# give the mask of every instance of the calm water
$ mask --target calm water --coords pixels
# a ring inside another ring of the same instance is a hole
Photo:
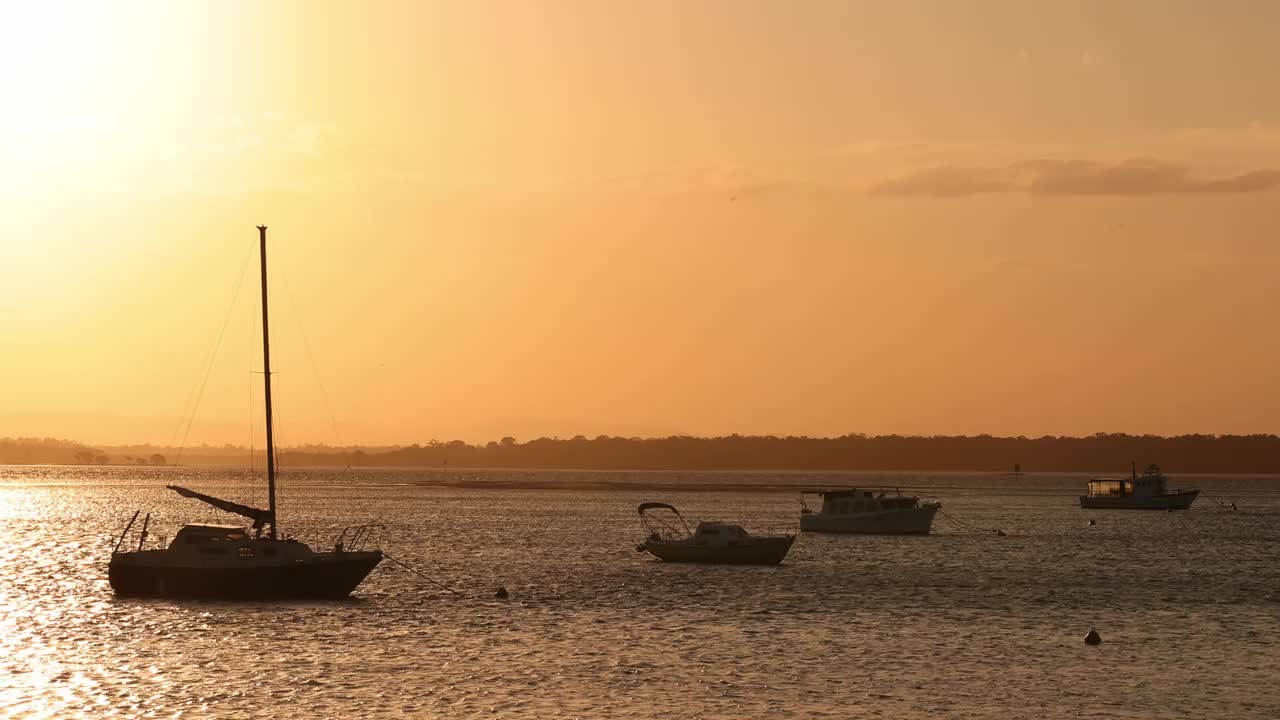
[[[375,520],[385,523],[384,550],[471,596],[461,600],[385,562],[347,602],[282,605],[116,600],[106,582],[111,537],[138,507],[153,511],[153,530],[170,536],[185,521],[230,519],[162,488],[175,481],[246,502],[265,495],[252,478],[226,471],[169,469],[0,468],[0,604],[0,714],[23,717],[309,717],[853,718],[1277,718],[1280,709],[1280,478],[1198,478],[1187,481],[1241,508],[1231,512],[1202,497],[1189,513],[1087,512],[1072,506],[1080,478],[964,476],[785,476],[790,484],[888,483],[940,498],[946,511],[974,526],[1005,529],[1007,537],[965,530],[939,516],[933,535],[921,538],[802,536],[780,568],[665,566],[633,551],[640,538],[634,507],[641,500],[669,500],[693,518],[739,520],[751,530],[796,524],[798,503],[791,492],[709,492],[525,490],[413,486],[438,474],[388,470],[345,474],[295,472],[287,476],[281,508],[285,531],[322,546],[345,524]],[[525,479],[634,481],[651,485],[694,480],[742,483],[767,475],[456,473],[448,478],[502,483]],[[1081,640],[1096,625],[1106,642],[1093,648]],[[508,602],[491,599],[499,583],[512,591]]]

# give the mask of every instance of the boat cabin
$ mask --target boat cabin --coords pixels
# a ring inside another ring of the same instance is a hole
[[[883,493],[873,494],[871,490],[849,489],[833,490],[814,491],[823,498],[821,513],[829,515],[842,515],[910,509],[917,507],[919,501],[916,497],[899,495],[887,496]]]
[[[1158,466],[1153,464],[1148,467],[1140,477],[1135,474],[1128,478],[1093,478],[1088,483],[1088,497],[1119,497],[1163,495],[1167,493],[1167,479],[1161,472]]]
[[[697,526],[694,533],[694,537],[706,539],[715,538],[745,538],[750,536],[741,526],[726,524],[718,522],[700,522]]]
[[[217,543],[230,543],[239,544],[251,536],[243,527],[232,525],[198,524],[189,524],[181,528],[175,536],[173,543],[177,545],[201,545]]]
[[[697,546],[717,546],[726,547],[752,542],[753,538],[745,529],[738,525],[711,521],[699,523],[690,537],[685,541]]]
[[[253,558],[257,554],[253,545],[253,539],[248,530],[242,527],[233,525],[201,524],[188,524],[178,531],[168,549],[185,555],[195,553],[201,556],[237,556],[243,558]],[[274,555],[276,551],[272,549],[265,554]]]

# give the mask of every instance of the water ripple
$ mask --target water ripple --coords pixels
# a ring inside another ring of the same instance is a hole
[[[1071,482],[947,476],[936,482],[949,511],[977,526],[1004,528],[1008,538],[947,528],[923,538],[803,536],[778,568],[697,567],[659,564],[632,550],[639,534],[633,507],[644,499],[672,499],[692,517],[734,519],[754,528],[795,524],[794,496],[772,492],[686,492],[660,497],[653,492],[481,489],[417,486],[408,471],[360,474],[290,474],[282,505],[287,530],[321,545],[349,522],[378,519],[387,526],[383,546],[398,558],[469,595],[462,600],[386,563],[347,602],[286,604],[116,600],[105,582],[105,564],[119,528],[137,506],[153,510],[152,531],[170,536],[184,521],[228,519],[162,489],[176,479],[247,500],[259,490],[248,475],[182,469],[7,468],[0,471],[0,563],[0,715],[34,718],[181,717],[241,718],[285,711],[298,717],[867,718],[1272,718],[1280,716],[1276,658],[1280,615],[1280,480],[1203,479],[1202,486],[1241,498],[1239,513],[1207,505],[1186,513],[1086,513],[1072,506]],[[527,474],[494,472],[480,479],[508,486]],[[1098,626],[1106,642],[1093,648],[1080,641],[1089,626]],[[646,474],[645,483],[688,482],[690,475]],[[500,583],[513,593],[507,602],[491,597]]]

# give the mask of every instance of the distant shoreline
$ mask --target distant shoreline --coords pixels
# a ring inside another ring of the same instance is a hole
[[[1006,491],[1046,493],[1073,499],[1083,491],[1085,479],[1100,473],[1074,472],[1027,473],[1017,478],[1010,474],[963,471],[900,471],[646,470],[550,468],[461,468],[445,472],[438,468],[384,467],[345,468],[333,467],[286,467],[282,480],[295,488],[333,486],[454,491],[538,491],[671,494],[682,493],[755,493],[790,494],[835,487],[850,487],[920,496],[946,497],[957,491]],[[76,468],[84,468],[90,485],[113,484],[112,478],[130,481],[119,486],[134,487],[139,480],[149,485],[146,475],[152,475],[156,486],[169,483],[169,472],[200,471],[206,482],[222,475],[225,480],[242,483],[261,483],[261,468],[222,466],[179,466],[157,467],[49,465],[31,466],[8,465],[8,467],[67,468],[77,480],[85,477]],[[1171,478],[1177,485],[1203,487],[1207,478],[1231,483],[1237,493],[1242,490],[1237,481],[1257,481],[1258,487],[1243,490],[1267,492],[1280,487],[1280,473],[1184,473]],[[12,483],[0,479],[0,487],[40,485],[79,485],[63,480]],[[326,473],[322,478],[306,478],[309,472]]]
[[[797,482],[755,482],[737,483],[744,487],[757,488],[772,485],[782,488],[802,487],[801,480],[815,476],[881,476],[877,482],[891,485],[896,478],[906,483],[949,478],[977,478],[1043,480],[1052,478],[1127,477],[1125,473],[1081,470],[1050,470],[1016,473],[958,469],[853,469],[647,468],[523,467],[455,467],[447,468],[416,466],[371,465],[357,467],[334,465],[280,465],[280,474],[318,471],[337,474],[391,473],[420,474],[414,479],[407,479],[402,483],[381,483],[386,484],[435,486],[508,485],[523,487],[545,482],[552,484],[559,482],[537,478],[515,481],[508,478],[490,481],[476,478],[474,474],[513,474],[546,475],[554,473],[581,475],[625,475],[756,476],[762,478],[793,479]],[[126,470],[159,471],[174,470],[225,471],[245,474],[266,472],[263,467],[225,464],[180,464],[160,466],[137,466],[125,464],[27,463],[0,463],[0,467],[63,468],[81,467],[119,472]],[[1259,478],[1264,479],[1280,477],[1280,472],[1238,472],[1210,470],[1206,471],[1170,473],[1186,478],[1211,477]],[[631,487],[637,483],[587,480],[578,486],[612,484]],[[733,483],[703,482],[689,485],[721,488],[730,487]],[[665,488],[681,483],[662,483]]]
[[[1280,437],[1273,435],[1188,435],[1172,437],[1097,434],[1085,437],[903,436],[870,436],[855,434],[832,438],[757,436],[635,438],[613,437],[540,438],[521,443],[510,437],[481,445],[456,441],[377,448],[312,446],[281,449],[277,455],[283,467],[412,469],[443,471],[474,470],[554,470],[662,472],[838,473],[848,472],[913,473],[961,472],[1011,476],[1020,473],[1050,473],[1129,474],[1133,462],[1139,470],[1156,463],[1168,474],[1280,474]],[[29,465],[167,466],[173,463],[195,467],[262,467],[262,454],[234,446],[181,448],[149,446],[95,447],[64,440],[0,438],[0,464]]]

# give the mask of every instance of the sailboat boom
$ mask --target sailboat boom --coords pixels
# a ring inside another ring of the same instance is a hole
[[[254,528],[259,529],[266,525],[274,526],[274,513],[268,510],[264,510],[218,498],[175,485],[167,485],[166,487],[186,497],[198,500],[224,511],[243,516],[254,521]]]

